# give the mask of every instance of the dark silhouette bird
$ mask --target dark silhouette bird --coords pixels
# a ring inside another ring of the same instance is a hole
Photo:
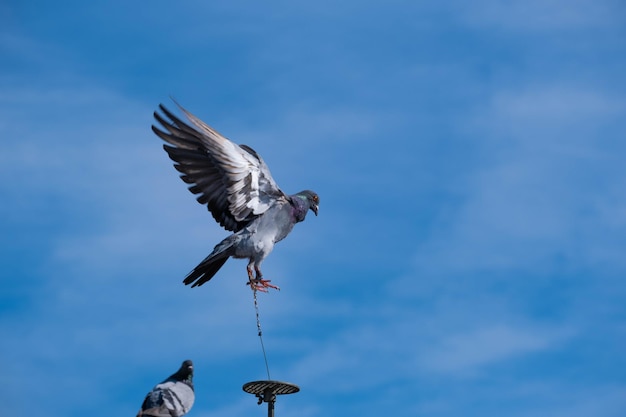
[[[206,205],[216,221],[227,230],[233,233],[216,245],[212,252],[183,279],[186,285],[199,286],[210,280],[230,257],[250,260],[247,266],[248,279],[252,289],[266,291],[268,287],[278,288],[263,278],[260,265],[273,249],[275,243],[284,239],[298,222],[304,221],[309,209],[318,215],[319,197],[314,191],[305,190],[293,195],[287,195],[279,188],[262,158],[251,147],[233,143],[180,106],[178,106],[192,124],[190,126],[160,104],[161,114],[154,112],[154,117],[164,130],[152,126],[153,132],[166,142],[165,149],[185,183],[190,184],[189,190],[198,196],[196,201]]]
[[[188,413],[193,405],[195,398],[193,382],[193,364],[191,360],[185,360],[178,371],[153,388],[146,396],[136,417],[180,417]]]

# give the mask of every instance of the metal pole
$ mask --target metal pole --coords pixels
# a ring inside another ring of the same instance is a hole
[[[268,417],[274,417],[274,408],[276,397],[273,392],[272,388],[266,388],[264,392],[264,398],[263,398],[268,404]]]

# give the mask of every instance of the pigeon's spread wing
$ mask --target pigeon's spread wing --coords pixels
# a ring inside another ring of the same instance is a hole
[[[184,182],[192,185],[188,189],[194,194],[198,195],[197,200],[202,204],[206,204],[216,221],[228,231],[238,231],[258,215],[263,213],[278,199],[286,198],[273,179],[267,166],[259,155],[248,146],[233,143],[180,106],[181,110],[194,126],[191,126],[181,120],[161,104],[161,110],[168,120],[155,111],[154,117],[166,131],[160,130],[152,125],[152,129],[157,135],[169,144],[164,146]]]

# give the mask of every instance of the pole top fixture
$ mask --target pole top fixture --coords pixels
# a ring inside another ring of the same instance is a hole
[[[297,393],[300,389],[297,385],[285,382],[270,380],[263,380],[259,381],[255,381],[249,382],[243,385],[243,391],[255,395],[259,400],[259,405],[263,402],[274,402],[276,398],[276,395],[283,395]]]

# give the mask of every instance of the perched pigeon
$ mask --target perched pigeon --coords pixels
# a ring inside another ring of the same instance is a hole
[[[262,158],[251,147],[233,143],[180,106],[178,106],[193,125],[186,124],[161,104],[160,108],[166,119],[156,111],[154,117],[166,131],[151,126],[155,134],[168,143],[164,148],[174,162],[174,166],[181,174],[182,181],[190,185],[189,190],[198,196],[196,201],[206,205],[216,221],[227,230],[234,232],[215,246],[214,250],[184,278],[184,283],[199,286],[210,280],[230,257],[248,259],[247,272],[251,289],[265,291],[268,287],[278,288],[262,278],[261,263],[273,249],[275,243],[285,238],[291,231],[295,224],[304,220],[309,209],[318,214],[319,197],[314,191],[306,190],[293,195],[287,195],[279,188]]]
[[[185,360],[178,371],[156,386],[147,394],[139,411],[137,417],[145,416],[162,417],[180,417],[188,413],[194,403],[193,370],[193,364],[191,360]]]

